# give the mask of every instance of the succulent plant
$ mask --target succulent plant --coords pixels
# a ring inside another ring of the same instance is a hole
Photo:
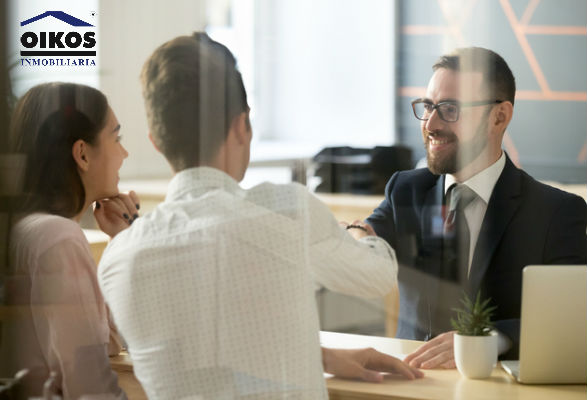
[[[491,319],[497,306],[490,306],[491,297],[482,301],[480,292],[478,292],[474,302],[464,293],[461,302],[464,307],[452,309],[457,312],[456,319],[451,318],[451,324],[458,334],[469,336],[488,336],[493,326]]]

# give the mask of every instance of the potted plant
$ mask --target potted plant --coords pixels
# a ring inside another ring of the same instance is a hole
[[[480,293],[477,293],[474,303],[465,293],[461,301],[463,308],[454,309],[457,313],[457,319],[451,319],[451,323],[456,332],[454,336],[454,355],[457,368],[462,375],[472,379],[480,379],[489,377],[497,361],[497,333],[492,330],[491,318],[496,308],[495,306],[490,306],[490,297],[482,301]]]

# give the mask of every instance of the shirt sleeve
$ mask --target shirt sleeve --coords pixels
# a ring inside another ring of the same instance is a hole
[[[87,244],[76,238],[70,238],[59,242],[39,256],[37,267],[32,273],[31,303],[35,328],[46,360],[50,369],[58,373],[61,389],[65,398],[77,398],[83,395],[106,395],[110,398],[127,398],[118,386],[116,374],[111,370],[108,355],[108,348],[110,332],[107,310],[98,286],[96,274],[96,266],[87,249]]]
[[[119,354],[122,350],[124,346],[124,342],[114,321],[110,308],[106,304],[106,308],[109,330],[108,355],[111,356],[115,356]]]
[[[313,195],[308,194],[310,255],[313,276],[316,282],[331,290],[351,295],[369,298],[384,296],[397,287],[397,271],[398,267],[395,252],[387,242],[379,237],[371,236],[356,240],[344,229],[338,223],[326,205]]]

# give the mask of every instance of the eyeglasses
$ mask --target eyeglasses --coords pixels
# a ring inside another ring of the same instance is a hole
[[[503,102],[503,100],[491,100],[467,102],[449,101],[443,101],[436,104],[428,100],[419,98],[411,102],[415,117],[420,120],[425,121],[429,120],[431,114],[436,109],[440,118],[446,122],[455,122],[459,119],[461,107],[472,107],[498,104]]]

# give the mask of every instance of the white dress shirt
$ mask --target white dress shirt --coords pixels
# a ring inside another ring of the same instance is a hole
[[[468,225],[470,236],[469,251],[468,270],[470,275],[471,266],[475,248],[479,235],[481,227],[493,189],[505,166],[505,153],[502,151],[501,157],[493,164],[462,183],[471,189],[477,194],[476,198],[467,205],[463,211]],[[498,353],[503,355],[511,346],[511,340],[506,336],[498,331]],[[457,183],[455,176],[447,174],[445,178],[445,185],[444,187],[445,195],[452,184]]]
[[[216,169],[200,167],[179,172],[170,183],[166,200],[151,213],[136,220],[130,228],[116,236],[106,249],[99,267],[99,282],[117,323],[128,344],[136,375],[150,399],[177,399],[181,398],[230,399],[248,396],[252,398],[325,399],[327,395],[323,374],[319,341],[319,324],[314,291],[316,282],[332,290],[365,297],[383,296],[396,285],[397,263],[394,252],[383,239],[372,237],[356,241],[340,226],[324,204],[299,184],[277,185],[265,183],[244,191],[230,176]]]
[[[469,228],[470,240],[468,267],[470,273],[471,266],[473,255],[487,207],[494,187],[505,166],[505,153],[502,151],[501,157],[493,164],[465,181],[460,183],[465,185],[474,191],[477,195],[474,200],[469,203],[463,211]],[[444,190],[445,196],[450,186],[457,182],[454,176],[447,174],[445,178]]]

